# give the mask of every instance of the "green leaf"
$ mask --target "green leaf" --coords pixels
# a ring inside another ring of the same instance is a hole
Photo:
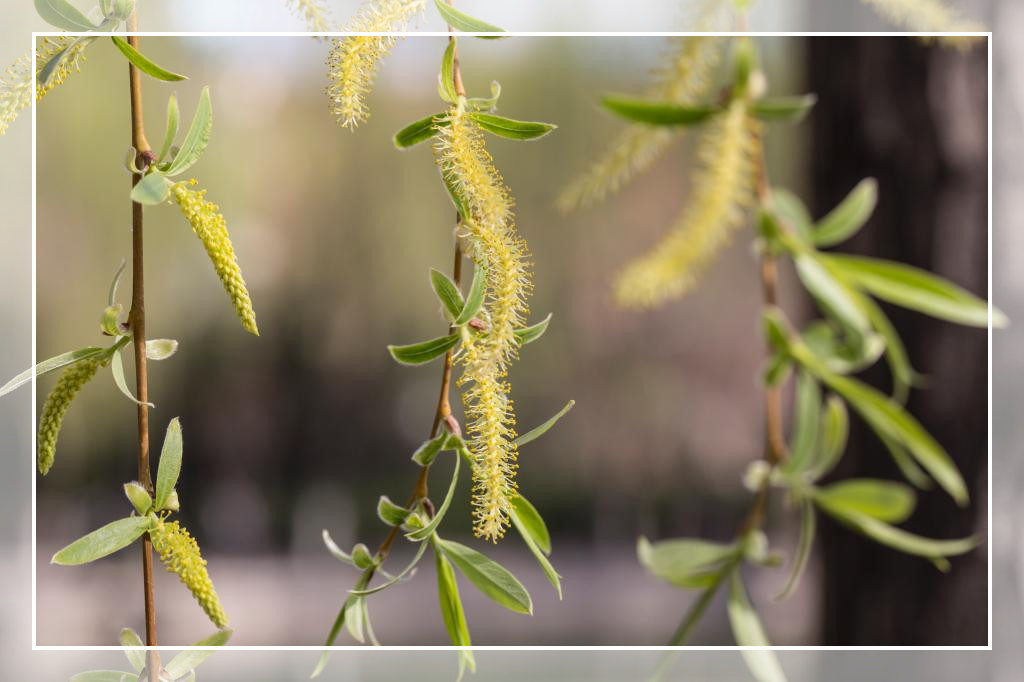
[[[436,544],[452,562],[481,592],[500,605],[513,611],[526,614],[532,614],[532,601],[527,591],[522,585],[508,570],[479,552],[456,542],[437,538]]]
[[[501,87],[500,83],[496,81],[491,81],[491,96],[484,98],[467,98],[466,103],[467,107],[472,110],[481,111],[493,111],[496,107],[501,95]]]
[[[764,121],[775,122],[798,123],[804,119],[817,102],[817,96],[812,94],[805,95],[768,98],[761,99],[753,103],[750,108],[750,112],[756,117]]]
[[[526,345],[540,338],[546,332],[553,314],[549,313],[549,315],[540,322],[531,326],[514,330],[514,333],[518,340],[520,346]]]
[[[24,371],[15,376],[2,387],[0,387],[0,396],[4,395],[31,381],[33,376],[39,377],[80,361],[98,356],[108,352],[107,348],[91,346],[62,354],[48,359],[38,364],[33,368]]]
[[[382,591],[400,582],[407,576],[411,574],[422,557],[429,543],[424,542],[420,544],[413,558],[410,562],[402,571],[385,582],[373,588],[363,589],[356,589],[350,590],[350,594],[361,596],[368,596]]]
[[[144,403],[135,398],[128,386],[125,377],[120,351],[115,349],[112,353],[111,368],[112,373],[115,384],[120,391],[133,402],[140,405],[144,404],[151,408],[155,407],[152,403],[146,402]]]
[[[412,456],[412,460],[421,466],[428,466],[432,463],[439,453],[443,451],[449,439],[449,433],[443,432],[435,438],[426,441],[416,450]]]
[[[130,198],[134,202],[145,205],[157,205],[167,201],[173,184],[163,173],[154,170],[145,175],[131,190]]]
[[[97,26],[90,21],[85,15],[65,0],[34,0],[35,8],[40,17],[49,24],[64,30],[74,32],[82,32],[95,30]]]
[[[165,172],[169,177],[182,173],[196,163],[206,148],[211,137],[213,121],[212,116],[212,104],[209,92],[209,87],[204,87],[201,94],[192,122],[184,140],[177,153]]]
[[[346,614],[354,597],[350,595],[344,602],[330,630],[325,642],[325,647],[332,647],[345,624]],[[324,651],[321,655],[313,671],[310,676],[311,679],[319,676],[323,671],[328,661],[330,655],[330,651]],[[369,574],[365,572],[356,583],[355,589],[362,589],[366,587],[370,578]],[[325,530],[324,534],[326,539],[327,535]]]
[[[121,646],[126,648],[125,653],[126,657],[136,673],[140,672],[145,666],[145,652],[139,649],[145,646],[138,634],[130,628],[125,628],[121,630],[119,638]]]
[[[832,255],[827,257],[830,263],[839,269],[852,280],[878,298],[900,306],[921,312],[937,318],[964,325],[979,327],[987,327],[989,323],[989,304],[983,300],[946,280],[919,268],[884,260],[848,255]],[[992,309],[992,326],[1001,327],[1006,325],[1007,319],[1000,311]]]
[[[133,506],[137,514],[144,515],[153,509],[153,499],[142,485],[139,482],[133,481],[128,483],[124,484],[123,489],[127,498]]]
[[[388,345],[388,351],[397,362],[407,365],[418,365],[427,363],[444,354],[458,343],[460,337],[457,332],[446,336],[419,343],[401,346],[393,345]]]
[[[780,600],[787,598],[797,587],[805,571],[813,546],[816,530],[816,514],[814,504],[808,500],[803,500],[800,505],[801,517],[801,528],[796,553],[793,560],[790,574],[785,585],[775,599]]]
[[[455,646],[471,646],[471,640],[453,568],[442,550],[435,546],[435,558],[438,587],[439,604],[443,620],[451,642]],[[468,649],[459,650],[460,660],[460,679],[464,668],[468,666],[471,671],[475,671],[475,662],[472,651]]]
[[[345,552],[335,543],[326,529],[322,529],[322,539],[328,551],[336,558],[340,561],[349,565],[355,566],[355,563],[351,555]]]
[[[449,5],[443,0],[435,0],[435,5],[438,11],[447,24],[456,30],[468,33],[504,33],[505,30],[477,19]],[[500,38],[505,36],[476,36],[482,38]]]
[[[381,495],[378,501],[377,510],[378,518],[387,525],[392,526],[400,526],[405,520],[409,513],[409,510],[391,501],[387,495]]]
[[[422,528],[406,533],[406,538],[412,541],[422,541],[428,539],[434,532],[442,521],[450,506],[457,486],[460,463],[460,458],[456,455],[452,478],[449,487],[444,499],[432,518],[427,525]]]
[[[174,355],[177,351],[179,345],[177,341],[172,339],[155,339],[146,341],[146,356],[149,360],[160,361],[167,359]]]
[[[51,559],[51,563],[68,566],[85,564],[107,556],[129,545],[149,530],[152,525],[152,519],[147,516],[134,516],[117,520],[86,535],[57,552]]]
[[[142,72],[156,79],[169,82],[187,80],[187,77],[167,70],[156,64],[143,55],[125,40],[117,36],[110,36],[115,45],[126,58]]]
[[[730,623],[738,646],[771,646],[758,616],[748,598],[739,571],[735,570],[732,575],[727,607]],[[786,682],[786,677],[773,651],[765,649],[757,650],[745,649],[741,652],[753,676],[760,682]]]
[[[856,380],[834,374],[821,365],[802,343],[793,348],[798,360],[816,374],[820,380],[846,399],[873,429],[881,435],[890,437],[908,450],[911,454],[962,507],[969,501],[966,485],[951,458],[926,430],[900,405],[871,387]]]
[[[682,105],[672,102],[657,102],[620,95],[605,95],[601,101],[603,106],[614,114],[631,121],[645,124],[665,126],[687,126],[701,124],[722,110],[718,107],[703,105]]]
[[[464,306],[463,296],[454,282],[443,273],[431,267],[430,274],[431,286],[446,310],[448,314],[447,316],[449,320],[454,320],[458,318]]]
[[[869,297],[859,292],[855,292],[855,300],[868,317],[871,324],[875,331],[881,335],[885,342],[885,351],[886,359],[893,377],[893,395],[896,400],[901,403],[905,402],[910,387],[914,385],[918,376],[910,363],[908,354],[899,334],[879,305]]]
[[[818,222],[815,228],[813,238],[815,245],[822,247],[828,247],[841,243],[852,236],[861,229],[874,212],[878,198],[878,188],[876,179],[868,178],[859,183],[834,209]]]
[[[96,36],[85,35],[77,38],[66,47],[55,54],[39,69],[36,78],[36,82],[39,87],[47,85],[53,76],[73,51],[79,49],[84,50],[93,42],[97,39]]]
[[[837,278],[824,266],[816,255],[806,254],[798,254],[794,258],[799,279],[827,313],[835,317],[852,336],[855,342],[859,342],[867,337],[870,327],[868,317],[857,303],[846,282]]]
[[[916,496],[912,489],[901,483],[871,479],[849,479],[821,488],[816,494],[817,498],[832,507],[855,511],[888,523],[900,523],[906,520],[912,513],[916,504]]]
[[[537,427],[515,439],[514,444],[517,448],[527,444],[537,439],[543,435],[549,430],[567,413],[575,406],[575,400],[570,400],[558,413]]]
[[[439,167],[440,173],[442,180],[451,200],[459,215],[463,220],[468,222],[472,219],[469,207],[465,199],[461,194],[453,176],[444,173]]]
[[[850,526],[855,530],[875,541],[902,552],[935,560],[940,560],[950,556],[960,555],[972,551],[979,543],[974,537],[954,540],[936,540],[919,536],[902,530],[854,509],[833,504],[819,495],[814,498],[821,509],[838,520]],[[940,561],[936,564],[942,568],[947,565]]]
[[[535,519],[528,519],[528,513],[536,514],[536,510],[520,496],[513,500],[513,506],[509,514],[512,523],[522,537],[525,543],[540,565],[547,579],[555,589],[561,601],[562,597],[562,589],[559,575],[545,554],[550,553],[550,541],[547,537],[547,531],[538,513]],[[543,531],[543,537],[547,539],[547,549],[542,548],[538,543],[538,530],[535,525],[538,520]],[[526,514],[522,513],[523,508],[528,509]]]
[[[882,335],[867,331],[857,344],[855,339],[841,337],[837,330],[837,325],[827,320],[820,319],[811,322],[802,333],[803,340],[826,364],[831,370],[841,374],[850,374],[858,372],[874,364],[885,351],[885,339]],[[859,297],[854,295],[850,297],[855,303],[859,302]]]
[[[176,680],[194,670],[215,652],[210,650],[186,650],[175,655],[165,666],[165,670]],[[233,630],[221,630],[193,644],[194,647],[218,647],[226,645],[232,634]]]
[[[468,116],[474,120],[485,131],[513,140],[533,140],[545,136],[558,127],[550,123],[521,121],[488,113],[478,112],[469,112]]]
[[[801,472],[807,469],[818,447],[817,437],[820,426],[821,401],[822,401],[820,386],[809,370],[803,369],[797,375],[793,422],[793,433],[791,439],[789,456],[783,468],[789,472]]]
[[[108,290],[108,306],[114,306],[116,302],[116,294],[119,283],[127,264],[126,260],[122,259],[117,270],[115,272]]]
[[[162,163],[171,151],[175,137],[176,138],[180,124],[180,112],[176,95],[172,94],[168,100],[167,115],[164,138],[157,159],[157,164]]]
[[[831,395],[826,399],[825,410],[821,417],[820,424],[819,445],[808,469],[812,480],[817,480],[831,472],[840,459],[842,454],[846,447],[849,429],[849,418],[845,403],[842,399],[835,395]]]
[[[369,548],[364,543],[360,542],[354,545],[351,552],[352,561],[356,567],[364,570],[376,565],[374,557],[370,552]]]
[[[176,485],[180,474],[182,458],[183,441],[179,418],[175,417],[170,421],[166,431],[159,460],[155,492],[155,505],[158,510],[163,509]]]
[[[101,332],[111,336],[116,336],[120,335],[119,322],[121,316],[123,312],[123,306],[120,304],[105,307],[100,319],[100,325]]]
[[[454,37],[449,40],[445,51],[442,60],[439,85],[443,94],[443,99],[450,104],[455,104],[458,100],[458,96],[455,85],[454,72],[455,50],[457,41]]]
[[[725,544],[698,539],[686,538],[666,540],[652,544],[642,535],[638,540],[637,551],[639,562],[656,576],[672,584],[689,589],[702,589],[710,587],[719,577],[725,567],[733,563],[741,548],[735,543]]]
[[[366,598],[358,595],[351,595],[348,599],[351,601],[348,610],[345,626],[349,633],[355,641],[361,644],[365,644],[364,627],[366,619]]]
[[[441,114],[435,114],[413,122],[403,128],[394,134],[393,139],[394,146],[399,149],[407,149],[430,139],[437,134],[439,126],[449,125]]]
[[[461,311],[456,318],[454,322],[455,325],[463,325],[468,323],[479,313],[484,301],[486,289],[486,271],[483,265],[476,265],[474,271],[474,273],[469,292]]]
[[[772,195],[773,208],[777,218],[782,220],[784,224],[792,229],[804,241],[808,243],[811,239],[813,221],[809,212],[805,205],[796,195],[789,191],[781,188],[772,188]]]
[[[884,433],[876,431],[876,435],[880,439],[904,477],[913,485],[922,490],[929,490],[934,487],[934,483],[930,476],[921,468],[903,445]]]
[[[543,518],[532,504],[522,495],[516,495],[511,502],[512,511],[517,515],[522,525],[521,531],[529,535],[530,539],[546,554],[550,554],[552,550],[550,535]]]
[[[130,673],[119,671],[98,670],[94,671],[88,671],[76,674],[71,677],[69,682],[137,682],[138,678],[137,674]]]

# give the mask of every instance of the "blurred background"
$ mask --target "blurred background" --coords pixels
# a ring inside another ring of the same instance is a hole
[[[320,644],[356,574],[327,555],[319,535],[327,527],[341,546],[378,543],[385,531],[373,513],[379,494],[404,500],[416,474],[408,456],[427,435],[436,400],[438,368],[401,368],[389,358],[384,346],[437,336],[445,327],[429,285],[428,267],[450,268],[452,210],[426,146],[402,153],[390,146],[393,131],[440,108],[434,88],[443,38],[410,38],[399,42],[370,97],[371,121],[353,133],[338,128],[327,111],[324,66],[328,44],[307,38],[144,38],[146,56],[192,79],[176,85],[144,82],[149,137],[160,140],[167,97],[176,91],[187,121],[204,84],[212,88],[215,117],[212,144],[192,172],[225,214],[254,301],[262,337],[243,333],[198,241],[173,205],[147,209],[147,334],[182,341],[176,357],[150,366],[154,453],[169,418],[181,416],[185,437],[181,520],[199,540],[240,645]],[[542,422],[572,397],[578,405],[554,430],[521,453],[520,486],[549,522],[566,596],[561,604],[517,537],[489,549],[470,539],[467,480],[446,523],[447,535],[478,545],[520,577],[535,597],[534,618],[504,612],[471,589],[463,590],[475,644],[514,645],[655,645],[663,643],[694,596],[651,578],[635,561],[636,537],[732,537],[751,500],[739,480],[763,442],[758,279],[749,237],[743,232],[690,298],[644,315],[617,309],[610,298],[610,280],[622,265],[657,241],[675,218],[689,186],[691,154],[686,142],[604,207],[563,217],[552,206],[559,191],[621,126],[594,105],[600,91],[637,92],[667,47],[663,38],[519,38],[460,42],[469,93],[486,93],[492,78],[502,82],[501,114],[559,123],[558,132],[532,145],[492,139],[488,143],[516,199],[519,225],[535,259],[534,319],[555,313],[547,337],[524,350],[510,377],[522,430]],[[820,216],[866,175],[879,177],[882,197],[876,218],[844,250],[905,261],[935,271],[984,296],[987,282],[987,57],[984,46],[966,53],[901,38],[767,38],[760,40],[773,93],[818,92],[822,102],[803,126],[771,128],[767,148],[774,182],[800,192]],[[130,247],[129,177],[123,168],[128,114],[123,58],[107,45],[96,45],[81,72],[45,99],[37,114],[37,357],[100,342],[97,326],[110,278]],[[811,569],[798,594],[782,604],[770,600],[785,578],[785,569],[750,571],[751,589],[774,643],[844,645],[985,645],[988,640],[988,547],[956,561],[949,576],[824,522]],[[126,512],[120,484],[135,478],[134,409],[104,372],[85,389],[68,413],[54,470],[37,484],[37,639],[42,645],[105,645],[126,625],[143,626],[135,592],[139,557],[134,550],[78,569],[50,566],[49,557],[67,542]],[[987,335],[890,309],[929,388],[914,394],[908,406],[948,449],[971,483],[973,506],[959,511],[941,492],[926,493],[908,529],[938,537],[987,536]],[[426,563],[417,578],[373,597],[370,612],[385,644],[443,644],[444,632],[437,611],[431,567]],[[201,637],[210,627],[176,577],[160,571],[156,590],[162,643],[181,645]],[[899,477],[880,443],[858,426],[839,476]],[[712,608],[693,641],[698,644],[731,644],[724,608]],[[797,534],[794,514],[778,506],[769,533],[780,550],[791,551]],[[783,305],[796,320],[814,313],[788,269],[782,284]],[[864,377],[886,390],[888,376],[879,368]],[[38,405],[54,381],[41,380]],[[410,553],[400,546],[394,566]]]

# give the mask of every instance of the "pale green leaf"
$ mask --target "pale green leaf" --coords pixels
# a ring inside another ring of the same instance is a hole
[[[513,525],[519,532],[528,548],[535,557],[548,580],[555,589],[560,600],[562,599],[561,577],[554,568],[546,554],[550,552],[550,545],[545,551],[538,543],[538,533],[536,528],[528,527],[528,524],[535,523],[535,520],[527,520],[520,511],[524,507],[515,502],[525,502],[525,498],[517,497],[509,516]],[[527,504],[529,509],[534,511],[532,505]],[[547,532],[545,527],[543,530],[545,537]]]
[[[810,557],[816,531],[816,515],[815,508],[812,502],[808,500],[803,500],[800,505],[801,519],[800,535],[789,576],[783,588],[775,598],[777,600],[785,599],[796,589],[804,573]]]
[[[793,422],[793,431],[790,441],[790,454],[784,466],[786,471],[801,472],[807,469],[818,447],[818,432],[820,427],[821,395],[820,385],[809,371],[802,369],[797,375]]]
[[[160,510],[164,508],[177,483],[180,474],[183,448],[183,438],[179,420],[176,416],[170,421],[166,431],[159,460],[155,491],[155,507]]]
[[[171,151],[174,140],[176,138],[180,124],[180,111],[176,94],[172,94],[168,101],[165,130],[164,138],[157,159],[157,163],[162,163]]]
[[[134,516],[117,520],[98,529],[77,540],[56,553],[51,559],[51,563],[70,566],[88,563],[112,554],[129,545],[150,529],[152,525],[152,518]]]
[[[517,516],[522,525],[522,529],[545,554],[550,554],[552,549],[550,534],[542,517],[535,507],[522,495],[516,495],[511,502],[512,510]]]
[[[153,170],[146,175],[132,188],[130,196],[131,200],[137,203],[145,205],[157,205],[167,201],[173,184],[163,173]]]
[[[406,534],[406,538],[412,541],[422,541],[428,539],[434,532],[442,521],[450,506],[457,486],[460,463],[460,458],[456,455],[452,478],[448,490],[442,503],[437,509],[433,517],[425,527],[410,532]]]
[[[130,628],[125,628],[121,630],[119,638],[121,646],[126,648],[124,653],[129,662],[137,673],[141,671],[145,666],[146,653],[140,649],[145,646],[139,635],[135,631]]]
[[[840,459],[846,447],[849,428],[849,418],[845,403],[842,399],[834,395],[830,395],[826,401],[824,412],[821,416],[820,425],[819,443],[809,469],[811,480],[817,480],[831,472]]]
[[[453,37],[448,42],[445,52],[443,53],[440,76],[440,87],[443,94],[443,99],[450,104],[455,104],[458,100],[458,95],[456,89],[454,75],[454,68],[456,41]]]
[[[412,456],[412,460],[421,466],[428,466],[432,463],[439,453],[444,450],[449,440],[450,436],[447,432],[442,432],[436,437],[426,441],[416,450]]]
[[[143,55],[125,40],[117,36],[111,36],[112,41],[121,53],[134,65],[142,72],[156,79],[163,81],[176,81],[187,80],[186,76],[175,73],[165,69],[156,64]]]
[[[718,107],[703,105],[684,105],[673,102],[659,102],[618,95],[605,95],[601,101],[603,106],[613,113],[630,121],[651,125],[666,126],[691,126],[703,123],[722,110]]]
[[[400,582],[407,576],[411,574],[422,557],[430,543],[422,542],[419,546],[413,558],[402,571],[385,582],[372,588],[355,590],[350,590],[351,594],[359,596],[367,596],[384,590]]]
[[[211,137],[213,121],[212,114],[212,104],[208,87],[204,87],[201,94],[192,122],[183,142],[174,158],[167,167],[166,175],[173,176],[183,172],[197,162],[207,146]]]
[[[439,126],[448,124],[439,114],[429,116],[413,122],[396,132],[393,137],[393,145],[399,149],[406,149],[428,140],[435,136]]]
[[[540,425],[526,433],[516,438],[514,442],[517,448],[527,444],[537,439],[543,435],[549,430],[567,413],[575,406],[575,400],[570,400],[559,412]]]
[[[751,104],[749,112],[757,118],[765,121],[774,122],[797,123],[804,119],[817,102],[817,96],[813,94],[806,95],[763,98]]]
[[[813,241],[818,247],[828,247],[841,243],[855,234],[867,221],[874,211],[878,197],[878,182],[871,177],[863,180],[828,214],[817,223],[814,230]]]
[[[522,121],[483,112],[471,112],[467,115],[476,122],[479,127],[488,132],[509,139],[524,141],[537,139],[546,135],[558,127],[550,123]]]
[[[520,345],[526,345],[540,338],[546,332],[553,314],[549,313],[547,317],[537,324],[527,327],[514,330],[514,333]]]
[[[378,518],[387,525],[392,526],[398,526],[405,522],[405,518],[409,515],[409,510],[391,501],[387,495],[381,495],[378,501],[377,508]]]
[[[485,595],[500,605],[513,611],[526,614],[532,614],[532,601],[527,591],[522,585],[508,570],[479,552],[459,543],[438,538],[436,544],[460,571]]]
[[[449,335],[410,345],[388,345],[388,350],[392,357],[399,363],[407,365],[418,365],[427,363],[443,355],[459,341],[460,337],[458,333],[453,333]]]
[[[838,509],[855,511],[888,523],[900,523],[906,520],[912,513],[916,504],[916,496],[912,489],[902,483],[871,479],[848,479],[829,485],[818,490],[815,496],[822,502]]]
[[[355,562],[350,554],[341,550],[339,546],[334,542],[330,535],[328,530],[324,529],[322,531],[322,539],[329,553],[340,561],[349,565],[355,566]]]
[[[447,24],[456,30],[468,33],[504,33],[505,30],[475,18],[449,5],[443,0],[435,0],[435,5],[438,11]],[[500,38],[505,36],[477,36],[483,38]]]
[[[209,650],[186,650],[177,654],[165,665],[165,669],[174,679],[178,679],[196,668],[216,652]],[[193,647],[218,647],[226,645],[232,634],[233,630],[220,630],[212,635],[194,643]]]
[[[736,642],[740,646],[771,646],[758,616],[748,598],[739,571],[735,570],[732,575],[727,609],[731,626]],[[760,682],[786,682],[786,677],[773,651],[765,649],[757,650],[745,649],[741,652],[753,676]]]
[[[111,368],[112,373],[115,384],[120,391],[133,402],[137,404],[144,404],[151,408],[155,406],[148,402],[144,403],[138,400],[133,394],[127,385],[120,351],[115,349],[112,353]]]
[[[91,346],[61,354],[39,363],[33,368],[24,371],[15,376],[2,387],[0,387],[0,396],[7,394],[32,380],[33,374],[37,377],[53,372],[80,361],[98,356],[108,352],[108,348]]]
[[[691,538],[685,538],[660,541],[652,544],[643,536],[638,539],[637,552],[640,563],[656,576],[672,584],[689,589],[704,589],[710,587],[718,579],[724,568],[733,563],[741,548],[735,543],[726,544]]]
[[[178,341],[171,339],[153,339],[146,342],[146,355],[149,360],[160,361],[167,359],[175,354],[178,348]]]
[[[486,271],[483,265],[479,264],[475,266],[474,273],[469,292],[461,311],[456,318],[454,322],[455,325],[464,325],[471,321],[479,312],[484,302],[486,290]]]
[[[74,32],[94,31],[98,27],[77,9],[65,0],[34,0],[35,8],[40,17],[49,24],[64,30]]]
[[[434,268],[430,268],[430,274],[431,286],[447,312],[447,316],[449,320],[454,320],[458,318],[464,306],[463,296],[456,285],[448,276]]]

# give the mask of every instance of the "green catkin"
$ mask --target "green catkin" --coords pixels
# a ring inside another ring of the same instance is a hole
[[[109,364],[111,358],[105,354],[78,361],[63,370],[45,402],[40,416],[37,437],[37,464],[40,474],[47,475],[54,462],[58,437],[64,417],[74,398],[82,388],[96,373],[99,369]]]
[[[465,342],[460,360],[464,370],[459,380],[467,419],[468,446],[474,457],[474,531],[479,536],[495,542],[502,537],[509,523],[509,511],[516,492],[515,475],[516,469],[515,420],[508,382],[504,381],[509,363],[517,356],[518,345],[514,331],[523,326],[528,312],[526,301],[532,287],[526,246],[516,233],[511,198],[484,145],[483,132],[460,108],[454,107],[438,128],[435,150],[442,174],[466,204],[469,214],[463,217],[461,236],[468,256],[486,272],[487,292],[481,316],[485,328]]]
[[[206,191],[197,191],[189,189],[187,185],[193,185],[197,182],[191,179],[188,183],[178,183],[173,187],[172,196],[204,246],[218,275],[234,306],[237,314],[244,328],[254,335],[259,335],[251,299],[241,272],[227,228],[225,219],[219,212],[218,206],[205,199]]]
[[[168,571],[176,574],[182,583],[187,587],[208,617],[218,628],[223,629],[228,626],[228,618],[222,607],[207,570],[207,562],[202,558],[198,544],[192,536],[177,521],[169,522],[158,520],[150,534],[154,548]]]

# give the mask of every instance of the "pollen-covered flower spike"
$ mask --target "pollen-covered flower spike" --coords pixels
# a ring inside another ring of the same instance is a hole
[[[206,192],[189,189],[188,185],[196,185],[195,179],[188,182],[175,184],[172,189],[172,196],[204,246],[244,328],[255,335],[259,334],[250,296],[240,270],[224,217],[220,213],[217,205],[205,199]]]
[[[483,132],[459,107],[454,107],[439,126],[434,149],[444,178],[465,205],[468,215],[462,216],[466,253],[486,274],[486,299],[481,315],[483,323],[464,345],[461,359],[464,369],[458,385],[465,387],[462,396],[467,418],[468,445],[476,463],[474,470],[474,531],[479,536],[495,542],[502,537],[508,524],[511,501],[516,496],[515,473],[516,469],[515,420],[508,384],[504,379],[508,365],[517,355],[518,345],[514,332],[524,324],[528,310],[526,301],[532,287],[526,245],[516,234],[511,198],[484,145]]]
[[[395,45],[397,39],[392,36],[349,36],[334,39],[327,61],[329,85],[327,90],[331,112],[341,126],[352,129],[369,118],[369,112],[365,100],[372,87],[380,60],[386,56]],[[425,0],[368,0],[359,13],[345,29],[349,32],[387,32],[404,30],[410,18],[425,7]]]
[[[110,363],[110,356],[105,354],[85,359],[75,363],[63,370],[45,402],[40,416],[37,437],[37,465],[40,473],[45,476],[54,464],[58,436],[65,415],[71,403],[80,390],[96,373],[101,368]]]
[[[291,11],[305,21],[309,30],[313,32],[328,32],[332,30],[332,25],[329,16],[329,9],[319,0],[287,0],[287,4]]]
[[[753,200],[754,160],[761,150],[760,124],[748,114],[747,103],[738,97],[711,125],[704,133],[698,149],[698,159],[701,166],[695,178],[693,194],[673,230],[652,252],[627,266],[617,281],[616,298],[623,306],[639,308],[653,307],[670,299],[682,296],[691,290],[704,270],[729,240],[733,232],[742,222],[745,208]]]
[[[9,126],[16,118],[20,112],[31,104],[34,79],[31,67],[31,58],[26,55],[18,59],[14,64],[7,68],[5,73],[0,79],[0,135],[4,134]]]
[[[228,618],[222,607],[207,570],[207,562],[202,558],[198,544],[195,540],[177,521],[171,522],[157,520],[150,533],[154,549],[158,552],[161,561],[169,571],[178,575],[180,580],[190,591],[210,620],[219,628],[224,629],[228,624]]]
[[[81,64],[85,59],[85,49],[88,45],[88,41],[82,41],[76,42],[75,36],[61,36],[44,37],[36,52],[37,80],[43,68],[63,51],[67,50],[45,82],[37,84],[36,100],[40,100],[56,87],[64,83],[71,74],[81,70]]]

